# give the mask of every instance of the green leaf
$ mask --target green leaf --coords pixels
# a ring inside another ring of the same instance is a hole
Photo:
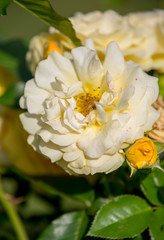
[[[163,96],[164,98],[164,75],[159,75],[158,78],[159,78],[158,82],[159,86],[159,95]]]
[[[36,194],[32,193],[30,193],[26,196],[26,200],[24,204],[19,206],[19,213],[20,211],[22,216],[23,215],[26,219],[33,216],[39,216],[41,217],[45,215],[51,215],[56,212],[55,206],[54,206],[47,201],[42,198]]]
[[[133,238],[127,238],[123,240],[144,240],[144,239],[141,234]]]
[[[9,6],[12,1],[13,0],[1,0],[0,3],[0,15],[7,15],[7,14],[6,10],[8,6]]]
[[[152,172],[145,177],[141,182],[141,189],[144,194],[149,201],[153,204],[155,205],[159,205],[159,206],[164,204],[164,172],[159,169],[154,168]]]
[[[20,98],[23,94],[24,87],[24,83],[22,82],[18,82],[10,86],[2,96],[0,96],[0,104],[4,104],[2,105],[9,107],[14,107],[19,108],[19,100]]]
[[[158,210],[154,212],[152,220],[150,226],[149,230],[151,238],[151,240],[163,240],[164,238],[164,210],[163,208],[159,208]]]
[[[82,239],[82,238],[85,233],[88,226],[89,221],[88,217],[84,211],[77,211],[79,212],[74,212],[65,214],[60,217],[52,222],[41,235],[38,240],[78,240]]]
[[[25,44],[20,40],[16,40],[12,41],[4,42],[0,43],[0,66],[1,66],[9,70],[24,81],[26,81],[30,79],[31,78],[31,74],[30,73],[27,69],[25,60],[25,56],[27,51],[27,48]]]
[[[60,31],[62,33],[69,37],[76,46],[80,46],[81,44],[80,40],[76,37],[75,32],[70,21],[66,18],[59,15],[52,7],[49,1],[47,0],[36,0],[38,1],[32,0],[14,0],[16,3],[20,5],[24,8],[28,10],[33,14],[38,17],[43,21]]]
[[[92,236],[106,238],[114,238],[118,239],[125,238],[135,237],[146,229],[149,223],[152,216],[152,208],[148,205],[146,201],[139,197],[131,195],[122,195],[122,196],[115,198],[111,201],[105,205],[99,210],[87,235]]]
[[[156,148],[158,153],[162,152],[163,150],[164,152],[164,143],[160,142],[154,142],[154,144]]]
[[[63,176],[61,177],[57,177],[53,178],[49,177],[50,178],[44,177],[40,178],[42,179],[36,178],[29,178],[33,183],[39,186],[45,190],[47,192],[53,195],[56,195],[64,198],[68,198],[76,200],[82,202],[88,207],[90,207],[94,199],[94,195],[95,195],[94,191],[86,179],[82,177],[75,177],[67,176]]]
[[[90,214],[93,215],[95,215],[98,210],[104,205],[110,201],[109,199],[105,198],[97,198],[92,204],[91,208],[88,209]]]

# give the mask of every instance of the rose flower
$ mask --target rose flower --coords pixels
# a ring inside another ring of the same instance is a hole
[[[131,61],[125,62],[123,55],[115,41],[111,42],[107,47],[103,64],[100,60],[94,48],[92,40],[88,39],[85,46],[74,48],[71,52],[71,58],[67,58],[54,50],[49,54],[48,58],[39,63],[35,73],[34,79],[28,81],[25,86],[24,95],[20,100],[20,106],[27,111],[19,116],[25,129],[29,134],[28,143],[32,145],[34,149],[48,157],[52,163],[56,162],[59,165],[66,171],[71,174],[93,174],[103,172],[108,173],[120,167],[125,159],[123,149],[134,142],[135,140],[144,136],[144,132],[152,129],[153,124],[160,115],[151,105],[157,99],[158,93],[158,89],[157,78],[150,76],[143,72],[140,66]]]

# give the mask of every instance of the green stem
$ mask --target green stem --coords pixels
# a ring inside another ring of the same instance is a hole
[[[5,199],[3,190],[2,189],[1,182],[0,185],[0,201],[6,212],[12,224],[16,234],[17,235],[17,239],[20,240],[28,240],[27,234],[26,233],[24,229],[24,227],[15,209],[11,203]]]

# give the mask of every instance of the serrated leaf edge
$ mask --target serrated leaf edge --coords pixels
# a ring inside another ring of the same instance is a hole
[[[92,223],[91,224],[91,225],[88,232],[86,236],[97,237],[104,239],[104,236],[97,236],[91,233],[90,232],[91,229],[93,225],[97,219],[97,217],[102,208],[103,208],[108,204],[110,203],[107,203],[105,204],[98,210]],[[131,194],[124,194],[126,195],[121,195],[112,199],[112,201],[114,200],[118,201],[117,200],[122,198],[126,196],[130,196],[141,199],[147,203],[148,204],[145,199],[142,198],[138,196]],[[108,237],[111,239],[118,239],[131,238],[135,237],[144,231],[148,227],[150,223],[148,223],[144,229],[140,232],[136,234],[133,234],[135,235],[128,237],[130,236],[125,236],[120,238],[119,236],[119,238],[117,237],[118,238],[112,237]],[[151,222],[152,217],[150,220]],[[150,206],[149,206],[150,208],[152,207]]]

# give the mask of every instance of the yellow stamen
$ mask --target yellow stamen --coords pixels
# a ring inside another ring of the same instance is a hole
[[[87,116],[90,112],[96,108],[95,103],[95,101],[99,101],[101,97],[102,94],[98,91],[97,90],[93,90],[93,92],[89,93],[83,93],[79,95],[76,98],[75,96],[76,102],[76,108],[78,112],[79,112],[85,116]]]

